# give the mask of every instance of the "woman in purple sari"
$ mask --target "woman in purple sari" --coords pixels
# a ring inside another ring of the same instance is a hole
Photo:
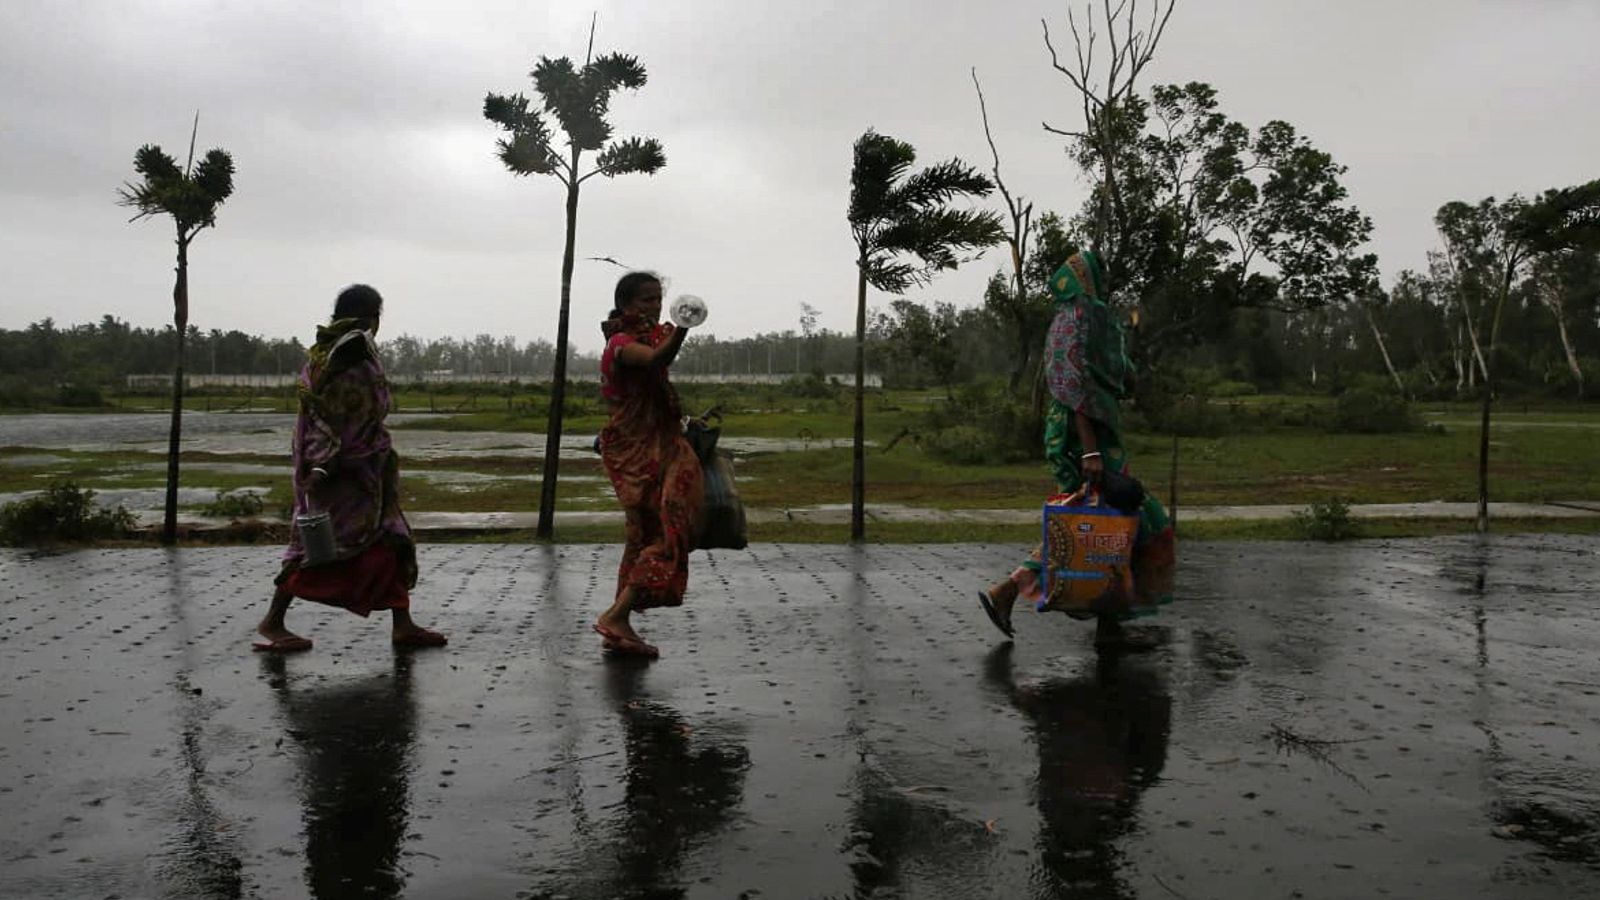
[[[393,618],[392,641],[397,646],[423,647],[444,646],[446,636],[417,625],[409,615],[409,594],[417,578],[416,553],[409,526],[398,504],[398,463],[385,422],[391,398],[374,342],[382,309],[382,296],[368,285],[352,285],[339,294],[331,323],[320,328],[298,380],[300,408],[292,440],[294,516],[313,510],[329,514],[337,550],[332,561],[310,565],[297,524],[293,527],[268,613],[257,628],[260,638],[253,646],[257,651],[290,652],[310,649],[313,642],[286,629],[285,612],[296,596],[340,607],[365,617],[374,610],[390,610]]]

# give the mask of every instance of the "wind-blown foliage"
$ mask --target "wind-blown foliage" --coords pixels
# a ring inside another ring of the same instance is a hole
[[[1273,120],[1254,131],[1221,113],[1215,89],[1204,83],[1156,86],[1147,98],[1133,96],[1108,114],[1118,118],[1108,130],[1118,135],[1116,167],[1127,224],[1122,258],[1114,262],[1119,278],[1114,298],[1141,309],[1139,351],[1145,365],[1157,365],[1173,351],[1218,338],[1232,326],[1236,309],[1263,309],[1302,312],[1371,295],[1377,292],[1376,256],[1361,249],[1371,235],[1371,221],[1350,203],[1341,179],[1346,170],[1285,122]],[[1088,235],[1107,202],[1092,195],[1073,224],[1078,235]],[[1071,147],[1081,168],[1092,173],[1101,164],[1099,147],[1079,138]]]
[[[566,186],[566,234],[562,265],[560,309],[557,327],[552,401],[549,415],[537,534],[544,538],[552,537],[566,382],[570,304],[579,192],[582,183],[598,175],[610,178],[633,173],[654,174],[666,165],[664,150],[657,139],[636,137],[613,141],[614,129],[608,118],[611,99],[618,90],[636,90],[647,84],[646,70],[636,57],[614,53],[590,59],[580,68],[569,58],[540,57],[530,73],[539,102],[537,106],[522,94],[486,94],[482,110],[484,117],[497,124],[506,135],[497,141],[498,156],[510,172],[519,175],[548,175]],[[594,166],[585,172],[582,159],[587,152],[595,154]],[[562,133],[565,147],[557,147],[556,129]]]
[[[175,541],[186,332],[188,325],[188,299],[187,276],[189,246],[200,231],[215,226],[217,208],[233,193],[234,165],[230,154],[220,149],[209,150],[197,165],[193,164],[193,134],[188,165],[180,169],[174,158],[150,143],[135,151],[135,170],[142,180],[126,183],[119,191],[119,204],[136,210],[133,221],[160,215],[171,216],[176,231],[177,271],[173,294],[175,337],[173,396],[170,428],[165,510],[162,538],[167,544]]]
[[[956,158],[913,172],[917,153],[911,145],[869,129],[854,145],[848,218],[857,251],[858,282],[856,376],[855,455],[852,486],[852,541],[864,540],[864,405],[865,347],[867,326],[866,293],[868,286],[893,294],[901,294],[915,285],[927,283],[937,272],[956,268],[964,254],[993,245],[1004,237],[999,218],[993,211],[956,208],[948,205],[957,199],[986,197],[993,189],[991,179]]]

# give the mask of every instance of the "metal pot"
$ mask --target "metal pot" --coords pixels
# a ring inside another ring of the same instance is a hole
[[[335,560],[338,554],[336,541],[331,520],[327,512],[309,512],[296,516],[295,522],[299,532],[304,554],[303,566],[321,565]]]

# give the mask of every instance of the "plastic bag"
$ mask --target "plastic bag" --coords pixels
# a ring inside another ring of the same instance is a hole
[[[713,452],[709,460],[702,463],[704,498],[694,549],[744,549],[748,544],[746,514],[738,495],[734,477],[732,457],[725,452]]]
[[[1126,610],[1135,595],[1131,562],[1139,525],[1138,515],[1129,515],[1099,501],[1098,493],[1091,497],[1081,493],[1074,495],[1059,495],[1046,501],[1043,511],[1043,596],[1036,606],[1041,611],[1061,611],[1080,619],[1103,614],[1117,614]]]

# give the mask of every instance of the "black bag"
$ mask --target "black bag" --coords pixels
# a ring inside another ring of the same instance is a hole
[[[1104,503],[1124,514],[1137,514],[1145,501],[1146,492],[1141,482],[1131,476],[1108,469],[1102,475],[1097,487]]]
[[[736,489],[731,455],[716,448],[720,436],[722,417],[715,406],[703,414],[686,422],[685,437],[701,463],[704,495],[694,549],[743,549],[748,545],[746,515]]]
[[[737,492],[731,455],[725,452],[713,452],[711,460],[702,464],[704,496],[694,548],[702,550],[717,549],[744,549],[748,544],[746,514]]]
[[[714,458],[717,442],[720,437],[722,418],[715,406],[700,417],[689,419],[685,426],[685,437],[703,466],[710,464]]]

